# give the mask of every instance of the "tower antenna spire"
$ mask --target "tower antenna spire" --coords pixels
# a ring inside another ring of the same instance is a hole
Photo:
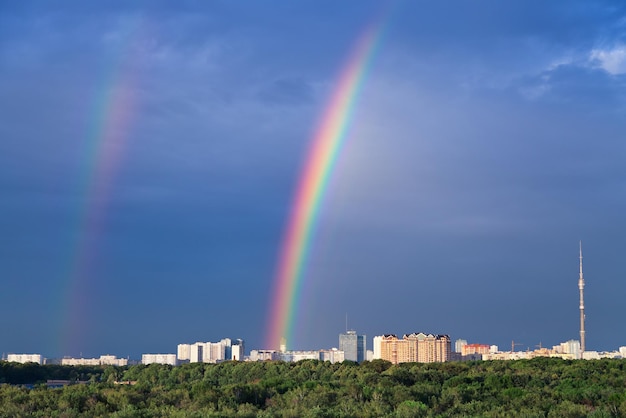
[[[580,337],[581,357],[582,359],[582,355],[585,351],[585,324],[584,301],[584,286],[582,254],[582,241],[580,241],[579,246],[579,279],[578,284],[580,296],[580,302],[579,306],[580,312]]]

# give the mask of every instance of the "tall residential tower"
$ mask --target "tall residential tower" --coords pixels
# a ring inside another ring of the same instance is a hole
[[[578,284],[580,296],[580,303],[579,307],[580,311],[580,344],[581,358],[585,350],[585,324],[584,301],[584,295],[583,297],[584,289],[583,269],[582,262],[582,240],[579,245],[579,279]]]

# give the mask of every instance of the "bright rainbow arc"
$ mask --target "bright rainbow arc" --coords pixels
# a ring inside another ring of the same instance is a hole
[[[359,39],[339,78],[338,82],[316,132],[312,139],[308,158],[303,169],[285,235],[283,240],[272,294],[273,298],[270,306],[269,329],[266,341],[266,348],[277,349],[283,336],[290,342],[293,332],[297,304],[318,216],[331,175],[342,146],[347,136],[356,103],[369,66],[382,37],[383,25],[382,20],[368,27]]]

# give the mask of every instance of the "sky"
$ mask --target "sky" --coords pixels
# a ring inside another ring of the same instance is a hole
[[[247,350],[263,348],[280,248],[313,135],[357,40],[372,23],[382,20],[383,31],[355,103],[353,117],[321,203],[303,276],[291,349],[334,348],[346,326],[368,336],[425,332],[508,348],[514,339],[521,349],[550,346],[579,336],[578,290],[579,240],[583,245],[587,350],[613,350],[626,344],[624,300],[626,285],[623,257],[626,249],[626,6],[620,1],[427,1],[254,1],[0,2],[0,351],[4,353],[40,353],[48,357],[111,354],[138,359],[142,353],[175,353],[177,344],[243,338]]]

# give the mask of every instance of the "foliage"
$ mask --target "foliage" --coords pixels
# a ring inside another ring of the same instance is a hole
[[[226,362],[218,364],[187,364],[176,367],[161,365],[118,367],[90,367],[46,366],[0,362],[0,412],[0,417],[26,416],[31,417],[69,417],[92,416],[133,417],[437,417],[470,416],[497,417],[519,416],[530,417],[626,417],[626,360],[567,361],[558,359],[538,358],[533,360],[422,364],[415,363],[394,365],[380,360],[358,364],[351,362],[338,364],[309,360],[296,363],[272,362]],[[89,382],[49,389],[44,383],[48,378]],[[120,385],[119,381],[133,381],[135,385]]]

